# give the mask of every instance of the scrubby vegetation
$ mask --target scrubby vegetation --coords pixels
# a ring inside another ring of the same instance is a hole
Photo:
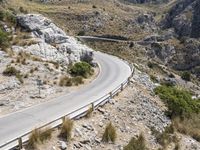
[[[179,132],[184,134],[189,135],[196,140],[200,142],[200,115],[193,114],[190,118],[186,118],[182,119],[178,117],[174,119],[173,120],[173,125],[177,130]]]
[[[198,141],[200,141],[200,100],[194,99],[192,99],[191,93],[185,90],[177,88],[178,87],[167,86],[163,85],[163,86],[158,87],[155,89],[155,93],[159,95],[159,96],[164,102],[167,105],[168,109],[167,114],[172,118],[173,126],[176,130],[184,134],[188,134],[189,135]]]
[[[177,88],[177,87],[162,85],[164,86],[160,86],[155,89],[155,93],[159,95],[159,96],[165,103],[168,107],[168,109],[167,114],[172,118],[177,117],[181,117],[183,118],[191,116],[191,114],[196,113],[196,114],[200,112],[200,103],[197,101],[192,99],[191,93],[185,90]]]
[[[9,38],[8,33],[4,32],[0,27],[0,47],[3,49],[7,48],[10,44],[9,42]]]
[[[129,142],[128,145],[127,144],[124,148],[124,150],[147,150],[145,142],[145,139],[143,135],[141,133],[138,138],[133,137]]]
[[[62,86],[72,86],[72,81],[69,77],[65,76],[64,76],[60,78],[59,85]]]
[[[16,16],[14,15],[15,14],[10,11],[2,9],[1,11],[0,9],[0,20],[6,22],[11,25],[15,25],[16,23]]]
[[[16,77],[21,83],[25,82],[23,80],[23,75],[20,73],[21,72],[14,67],[12,66],[7,66],[7,68],[3,71],[3,75],[8,76],[16,76]]]
[[[59,81],[59,85],[62,86],[69,86],[82,84],[84,83],[83,78],[87,78],[88,76],[93,74],[93,70],[89,63],[83,62],[80,62],[76,63],[72,66],[69,68],[69,72],[72,76],[73,77],[63,76],[61,77]]]
[[[117,137],[116,129],[115,128],[112,124],[111,122],[106,126],[102,139],[103,142],[115,142],[115,141]]]
[[[37,144],[42,143],[43,143],[47,140],[51,138],[52,133],[52,129],[48,129],[42,130],[34,129],[36,130],[33,130],[29,138],[28,145],[29,148],[31,149],[35,149],[37,145]]]
[[[67,141],[70,141],[73,127],[73,123],[74,124],[72,120],[67,118],[63,123],[62,128],[60,134],[61,137]]]
[[[191,79],[191,74],[188,72],[183,72],[181,76],[182,79],[186,81],[190,81]]]
[[[91,66],[89,66],[91,65],[85,62],[77,62],[79,63],[75,63],[70,69],[70,73],[74,76],[81,76],[85,78],[86,78],[90,75],[91,75],[93,71]]]
[[[70,86],[74,85],[78,86],[79,84],[83,84],[84,82],[82,77],[81,76],[77,76],[72,78],[66,76],[62,76],[60,79],[59,84],[61,86]]]
[[[178,143],[178,139],[177,138],[174,134],[175,129],[174,129],[173,125],[171,125],[167,127],[164,129],[166,130],[161,133],[154,128],[151,128],[152,133],[155,137],[158,143],[164,147],[162,148],[166,148],[169,144],[173,142],[173,143],[177,144]]]
[[[72,79],[72,83],[77,86],[80,84],[83,84],[84,83],[83,78],[84,77],[78,76],[77,77],[73,77]]]

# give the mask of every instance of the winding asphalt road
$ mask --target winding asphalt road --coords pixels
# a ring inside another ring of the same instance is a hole
[[[98,52],[94,52],[94,56],[96,60],[100,66],[100,72],[97,78],[89,84],[77,91],[72,92],[66,95],[61,96],[39,105],[34,106],[24,110],[7,115],[0,118],[0,145],[4,144],[9,141],[14,139],[38,127],[67,114],[83,106],[88,104],[101,97],[108,93],[114,89],[127,79],[131,74],[131,70],[129,66],[123,61],[116,57],[105,54]],[[3,149],[5,148],[0,148]]]

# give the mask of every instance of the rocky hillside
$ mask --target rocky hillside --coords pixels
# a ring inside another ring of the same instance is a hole
[[[9,45],[6,47],[1,46],[0,57],[0,96],[1,94],[0,103],[1,107],[0,111],[0,115],[15,111],[46,101],[52,98],[76,89],[70,86],[75,85],[79,85],[85,81],[80,77],[71,77],[68,70],[74,64],[81,61],[92,61],[93,57],[92,52],[93,50],[77,41],[74,37],[69,36],[49,19],[39,14],[28,14],[24,15],[16,15],[16,26],[13,26],[3,19],[4,23],[2,28],[6,31],[0,31],[11,40],[8,41]],[[85,80],[86,84],[89,81]],[[61,86],[68,86],[70,87],[63,87]]]
[[[159,4],[168,2],[170,0],[119,0],[122,2],[128,2],[136,4],[147,4],[145,3],[150,4]]]
[[[194,35],[193,35],[196,30],[194,29],[198,28],[198,23],[200,19],[198,13],[199,15],[199,7],[198,6],[199,0],[180,0],[182,1],[177,1],[177,2],[167,13],[161,24],[163,27],[164,28],[174,28],[176,33],[181,37],[183,36],[194,37]],[[198,31],[197,32],[198,34]]]
[[[38,149],[103,149],[113,149],[120,150],[125,149],[125,145],[140,146],[139,150],[153,149],[182,150],[195,150],[199,149],[200,134],[200,114],[199,110],[200,89],[199,85],[200,69],[200,54],[199,25],[199,0],[172,0],[168,1],[148,0],[68,0],[6,0],[1,4],[0,19],[1,28],[0,33],[1,50],[0,53],[0,106],[2,114],[22,109],[48,100],[59,95],[76,89],[75,85],[89,81],[78,77],[74,78],[69,71],[71,64],[75,64],[83,60],[88,61],[92,65],[92,49],[102,51],[125,59],[135,65],[136,71],[131,81],[131,85],[121,94],[104,106],[92,112],[89,109],[90,117],[75,121],[75,125],[71,132],[72,141],[68,142],[65,138],[61,138],[60,133],[63,127],[53,130],[52,137],[46,144],[37,143]],[[109,122],[114,126],[117,134],[116,141],[107,143],[102,140],[103,132]],[[78,37],[83,36],[91,36],[104,37],[118,39],[124,39],[117,42],[93,41],[79,41]],[[40,85],[39,80],[43,83],[40,89],[40,95],[38,90]],[[90,80],[94,79],[95,74],[89,79]],[[64,87],[69,85],[73,85],[72,87]]]

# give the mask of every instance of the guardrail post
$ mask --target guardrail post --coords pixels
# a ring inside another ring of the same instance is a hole
[[[92,109],[94,112],[95,108],[94,103],[90,104],[92,105]]]
[[[121,91],[123,91],[123,82],[121,85]]]
[[[62,117],[62,123],[64,123],[66,119],[65,117],[66,116]]]
[[[18,142],[19,150],[21,150],[23,147],[22,143],[23,145],[22,140],[22,138],[20,138],[22,137],[18,138]]]
[[[112,92],[110,92],[109,95],[110,95],[110,99],[112,99],[113,95],[112,97]]]
[[[128,85],[130,85],[130,76],[128,79]]]
[[[132,76],[133,78],[135,71],[135,67],[133,67]]]

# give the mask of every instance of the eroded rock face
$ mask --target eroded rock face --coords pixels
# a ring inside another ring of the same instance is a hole
[[[173,68],[174,68],[178,70],[190,70],[200,65],[200,42],[198,40],[194,39],[186,39],[184,43],[183,44],[183,48],[181,48],[177,49],[177,57],[171,60],[173,65],[172,64]]]
[[[50,20],[39,14],[28,14],[24,15],[19,15],[17,18],[18,24],[25,30],[31,32],[33,36],[34,44],[25,47],[13,46],[13,50],[18,51],[24,50],[25,51],[42,58],[48,60],[53,61],[57,61],[61,63],[67,64],[76,62],[81,60],[85,55],[90,56],[92,61],[93,54],[92,56],[92,49],[91,49],[84,45],[80,43],[74,38],[66,35],[66,34],[63,30],[58,27]]]
[[[199,38],[200,36],[200,0],[198,0],[194,8],[194,13],[193,17],[192,26],[191,37],[195,38]]]
[[[164,19],[161,21],[161,25],[164,29],[169,28],[174,28],[177,34],[181,37],[185,36],[189,36],[194,37],[194,33],[196,38],[197,37],[195,32],[200,32],[200,30],[198,30],[198,26],[200,21],[200,18],[198,14],[199,12],[199,7],[196,5],[200,5],[197,2],[200,0],[179,0],[181,1],[177,1],[177,2],[169,11],[166,15]],[[196,8],[198,9],[195,9]]]
[[[176,52],[174,47],[168,44],[156,42],[155,42],[151,44],[151,48],[149,49],[148,54],[151,58],[155,58],[155,57],[161,60],[162,62],[167,63],[168,63]]]
[[[153,14],[142,14],[138,16],[135,21],[135,25],[139,25],[141,27],[145,30],[150,31],[156,31],[158,29],[156,23],[155,19],[154,18]]]

